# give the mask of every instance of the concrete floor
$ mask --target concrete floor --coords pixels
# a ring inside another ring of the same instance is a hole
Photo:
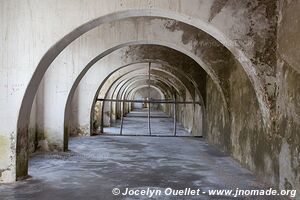
[[[97,199],[150,199],[146,196],[115,196],[111,193],[113,188],[120,188],[121,192],[124,192],[126,187],[133,189],[144,189],[148,188],[162,190],[168,187],[179,189],[189,188],[194,189],[200,189],[205,192],[211,189],[263,189],[267,187],[257,181],[249,171],[241,167],[227,156],[224,155],[211,146],[205,143],[203,139],[190,137],[159,137],[137,136],[121,136],[104,135],[82,138],[72,138],[69,145],[70,151],[44,154],[40,153],[36,153],[30,161],[29,173],[32,177],[30,179],[13,184],[0,186],[0,200],[28,199],[41,200],[65,200],[84,199],[88,200]],[[216,199],[220,200],[227,199],[281,199],[278,197],[241,197],[235,198],[227,196],[221,196],[215,197],[204,194],[200,196],[155,196],[151,199]]]
[[[127,114],[123,121],[123,135],[149,135],[148,128],[148,112],[146,108],[142,110],[135,110]],[[168,115],[160,111],[156,111],[152,110],[150,115],[152,116],[150,120],[151,124],[151,134],[159,136],[173,136],[174,124],[174,119],[169,117]],[[104,128],[104,134],[120,134],[121,121],[117,120],[116,122],[112,124],[112,127]],[[191,136],[191,133],[184,129],[181,125],[177,123],[177,131],[176,135],[181,136]]]

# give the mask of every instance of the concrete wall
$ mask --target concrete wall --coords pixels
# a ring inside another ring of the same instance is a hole
[[[192,62],[180,63],[182,57],[177,57],[175,65],[189,74],[198,76],[193,81],[206,80],[197,83],[205,102],[207,117],[207,131],[205,135],[208,141],[231,155],[267,181],[283,188],[295,188],[299,190],[299,92],[299,20],[299,1],[263,1],[253,0],[241,1],[229,0],[221,1],[191,0],[187,1],[181,0],[176,1],[154,0],[147,1],[133,0],[124,1],[118,0],[45,0],[41,1],[31,0],[2,0],[0,6],[0,39],[1,43],[0,56],[0,182],[12,182],[17,178],[27,175],[27,164],[28,140],[33,151],[34,129],[37,128],[37,138],[53,140],[52,148],[62,150],[66,139],[64,133],[65,112],[68,96],[82,71],[90,60],[111,47],[122,43],[143,40],[150,44],[152,39],[161,44],[165,42],[173,45],[205,70],[208,76],[189,67]],[[75,109],[77,105],[91,105],[94,99],[88,98],[90,103],[81,101],[85,95],[96,91],[101,81],[94,84],[96,80],[101,80],[108,75],[112,67],[120,67],[116,65],[104,66],[106,70],[96,65],[94,73],[90,73],[82,80],[74,97],[75,113],[74,118],[88,118],[87,114]],[[135,50],[131,48],[127,55],[138,55],[142,58],[149,54],[142,48]],[[190,127],[188,114],[183,115],[179,113],[178,117],[185,126]],[[101,18],[76,29],[85,23],[111,13],[116,13],[105,18]],[[158,52],[167,57],[173,51]],[[39,90],[35,104],[34,99],[38,86]],[[136,19],[121,19],[135,15]],[[127,57],[122,57],[122,62],[126,63]],[[177,19],[170,21],[164,17]],[[192,109],[188,107],[184,113]],[[31,130],[29,139],[28,128]],[[193,120],[202,118],[198,116]]]
[[[136,100],[145,100],[149,95],[150,94],[150,97],[152,99],[157,99],[155,100],[162,99],[163,99],[161,95],[156,89],[152,88],[150,88],[150,93],[149,93],[148,94],[148,89],[143,88],[136,91],[134,96],[133,99]],[[133,105],[133,109],[142,109],[143,107],[144,106],[140,103],[134,103]],[[161,110],[161,105],[159,104],[151,104],[151,108],[157,110]]]
[[[251,88],[251,84],[244,72],[233,64],[229,73],[229,88],[228,92],[229,96],[229,124],[226,125],[225,109],[216,90],[210,80],[208,80],[207,91],[207,98],[208,132],[207,138],[209,142],[229,153],[242,164],[253,171],[263,180],[272,183],[282,189],[295,189],[299,190],[299,150],[300,145],[299,136],[300,125],[299,116],[299,108],[300,85],[298,81],[300,77],[299,70],[299,34],[300,30],[298,9],[300,9],[299,1],[279,1],[278,30],[277,41],[273,41],[277,46],[276,60],[273,57],[272,62],[276,61],[276,92],[275,102],[273,105],[272,117],[275,123],[270,127],[264,127],[258,104],[256,100],[255,93]]]
[[[206,110],[207,116],[206,120],[207,126],[207,132],[204,132],[204,136],[207,140],[210,143],[215,145],[221,150],[226,152],[230,152],[231,144],[230,138],[231,131],[229,127],[230,127],[228,116],[228,110],[224,104],[222,97],[218,91],[215,85],[209,77],[207,79],[207,89]]]
[[[299,183],[300,175],[300,125],[300,82],[299,84],[300,76],[300,48],[299,50],[300,42],[299,34],[300,32],[300,12],[299,14],[300,5],[300,1],[291,1],[281,0],[279,9],[280,9],[278,25],[278,45],[277,62],[278,62],[276,74],[277,80],[276,120],[277,120],[275,131],[279,141],[276,151],[278,153],[279,167],[279,187],[282,189],[295,189],[300,190],[300,181]]]

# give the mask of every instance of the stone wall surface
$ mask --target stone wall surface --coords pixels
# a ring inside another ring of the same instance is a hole
[[[278,0],[274,1],[254,0],[237,1],[233,0],[176,0],[172,1],[160,0],[87,0],[1,0],[0,5],[0,93],[0,182],[12,182],[27,174],[28,153],[35,151],[37,146],[49,150],[62,150],[67,148],[67,137],[65,133],[77,129],[89,133],[91,110],[100,84],[103,84],[109,74],[125,65],[135,62],[157,62],[162,66],[157,68],[154,74],[157,78],[153,81],[168,97],[172,97],[171,84],[177,90],[178,100],[201,101],[201,106],[179,106],[178,120],[191,131],[197,134],[202,131],[207,141],[230,155],[252,171],[263,180],[283,189],[300,189],[299,153],[300,101],[299,18],[300,1],[296,0]],[[110,117],[113,121],[120,113],[121,105],[112,103],[104,111],[112,110]],[[114,98],[119,91],[129,95],[130,86],[127,90],[114,86],[117,92],[108,91],[109,84],[105,84],[104,91]],[[90,65],[90,70],[86,70],[90,62],[100,54],[104,58]],[[159,76],[170,82],[169,86],[160,82]],[[114,73],[114,81],[123,74]],[[172,108],[166,108],[168,113],[172,114]],[[137,74],[133,74],[124,77],[130,78]],[[127,112],[131,106],[126,106]],[[105,124],[109,123],[105,117]]]
[[[289,1],[283,0],[279,2],[278,38],[277,39],[278,48],[277,59],[277,71],[276,69],[277,85],[276,114],[276,127],[275,131],[280,145],[277,150],[279,162],[279,187],[282,189],[289,189],[293,188],[299,191],[300,185],[300,106],[300,61],[299,59],[300,51],[299,47],[300,43],[299,32],[300,34],[300,23],[299,21],[300,15],[299,11],[300,7],[300,1]]]

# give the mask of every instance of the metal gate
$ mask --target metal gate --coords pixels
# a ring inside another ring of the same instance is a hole
[[[120,131],[119,135],[123,135],[124,114],[124,103],[141,103],[148,104],[148,136],[159,136],[157,135],[153,135],[151,131],[151,110],[150,105],[153,104],[173,104],[173,108],[174,112],[173,116],[174,120],[173,131],[173,135],[171,136],[177,136],[177,118],[176,114],[177,110],[177,105],[182,104],[199,104],[200,106],[200,102],[192,101],[176,101],[176,97],[172,100],[162,99],[164,100],[159,100],[151,99],[150,96],[150,92],[151,82],[150,84],[151,76],[151,71],[150,73],[151,67],[151,62],[149,62],[148,75],[148,96],[147,100],[128,100],[122,99],[124,100],[118,99],[108,99],[100,98],[102,99],[97,99],[97,101],[106,102],[104,101],[112,102],[123,103],[123,107],[121,117],[121,124]]]

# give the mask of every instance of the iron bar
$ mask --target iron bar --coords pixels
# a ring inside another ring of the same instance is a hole
[[[176,110],[177,108],[176,101],[175,99],[174,108],[174,130],[173,131],[175,137],[177,133],[177,121]]]
[[[124,101],[122,104],[121,120],[121,124],[120,131],[120,135],[122,135],[123,128],[124,116]]]
[[[101,112],[99,112],[99,116],[101,121],[99,122],[101,122],[100,127],[100,133],[103,133],[104,122],[103,117],[104,102],[100,102],[100,104],[99,108],[101,108]]]
[[[125,100],[109,99],[104,99],[100,98],[102,99],[97,99],[97,101],[104,101],[119,102],[123,102],[140,103],[156,103],[160,104],[158,103],[165,104],[175,104],[173,103],[180,104],[200,104],[200,102],[192,101],[182,101],[166,100]]]
[[[135,136],[148,137],[174,137],[173,135],[151,135],[151,136],[148,134],[122,134],[122,136],[130,136],[137,137]],[[184,137],[199,138],[203,138],[203,136],[199,136],[185,135],[177,135],[176,137]],[[103,134],[102,137],[105,136],[121,136],[118,134],[113,134],[109,133],[111,134]]]
[[[150,90],[151,86],[150,83],[151,73],[150,75],[151,71],[150,73],[151,67],[151,62],[149,62],[148,77],[148,101],[151,101],[150,100],[150,95],[151,97]],[[150,105],[151,103],[149,102],[148,105],[148,130],[150,137],[151,135],[151,122],[150,117],[151,119],[151,114]]]

